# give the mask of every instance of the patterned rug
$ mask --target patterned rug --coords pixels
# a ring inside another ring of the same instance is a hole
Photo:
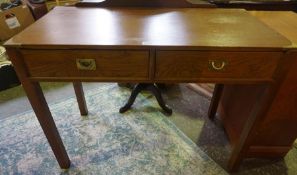
[[[45,137],[33,112],[29,111],[7,119],[0,121],[0,174],[97,174],[122,175],[165,174],[172,175],[176,174],[193,175],[226,174],[226,172],[212,160],[159,111],[159,107],[153,97],[148,99],[149,95],[139,95],[133,109],[125,114],[118,113],[119,106],[122,106],[129,95],[130,91],[124,88],[120,88],[115,84],[105,84],[95,89],[85,92],[88,107],[89,111],[89,115],[84,117],[80,116],[75,98],[69,98],[55,104],[51,104],[50,107],[53,116],[72,163],[71,168],[67,170],[61,170],[58,165]]]

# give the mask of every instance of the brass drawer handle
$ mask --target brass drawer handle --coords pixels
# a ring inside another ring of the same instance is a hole
[[[217,71],[219,71],[224,70],[225,66],[229,63],[227,61],[221,60],[209,60],[209,65],[210,69]]]
[[[76,63],[78,70],[96,70],[96,63],[94,59],[76,59]]]

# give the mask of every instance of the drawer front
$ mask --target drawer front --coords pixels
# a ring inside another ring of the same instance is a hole
[[[155,76],[157,80],[186,80],[184,81],[200,80],[206,78],[210,80],[219,79],[229,79],[231,80],[238,79],[245,80],[243,79],[266,80],[272,80],[274,72],[277,66],[279,60],[282,54],[281,52],[218,52],[196,51],[158,51],[156,55],[156,71]]]
[[[111,78],[116,78],[145,80],[148,79],[149,71],[149,51],[133,51],[111,50],[74,50],[76,51],[68,50],[22,50],[21,52],[28,69],[28,71],[31,77],[40,78],[44,77],[67,78],[83,77],[86,78],[91,77],[106,79]]]

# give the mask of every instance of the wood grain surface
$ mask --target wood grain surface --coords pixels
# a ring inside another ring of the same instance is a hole
[[[80,7],[166,7],[185,8],[198,8],[196,7],[203,8],[208,8],[215,7],[215,5],[206,1],[196,0],[96,0],[82,0],[75,4],[75,6]]]
[[[278,32],[287,38],[295,45],[297,45],[297,31],[296,33],[297,25],[297,14],[293,12],[287,11],[277,11],[273,12],[269,11],[250,11],[249,13],[254,16],[268,26],[274,30]]]
[[[5,43],[6,47],[35,47],[72,48],[99,48],[111,46],[115,47],[134,46],[140,47],[151,46],[176,47],[213,48],[233,49],[237,48],[266,48],[270,49],[275,48],[281,48],[290,46],[291,42],[250,15],[245,10],[237,9],[216,9],[182,8],[178,9],[170,8],[90,8],[64,7],[56,7],[52,11],[22,32]]]
[[[248,79],[268,81],[272,81],[274,72],[277,66],[279,60],[282,54],[281,52],[214,52],[192,51],[158,51],[156,55],[156,71],[155,75],[157,80],[186,80],[194,82],[199,80],[199,78],[210,78],[217,79],[221,78],[230,79]],[[222,63],[226,65],[220,70],[215,70],[212,66],[213,61],[219,68]]]
[[[104,50],[50,50],[52,51],[44,50],[22,50],[21,52],[23,56],[29,72],[29,77],[62,77],[66,78],[75,77],[94,77],[115,78],[117,79],[130,77],[132,80],[133,78],[140,79],[149,79],[149,51],[142,50],[138,51]],[[76,59],[94,59],[96,64],[96,70],[80,70],[77,68]]]

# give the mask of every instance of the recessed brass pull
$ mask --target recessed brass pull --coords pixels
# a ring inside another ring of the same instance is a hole
[[[211,70],[219,71],[224,70],[225,66],[229,63],[227,61],[221,60],[209,60],[209,66]]]
[[[96,63],[94,59],[76,59],[76,63],[78,70],[96,70]]]

